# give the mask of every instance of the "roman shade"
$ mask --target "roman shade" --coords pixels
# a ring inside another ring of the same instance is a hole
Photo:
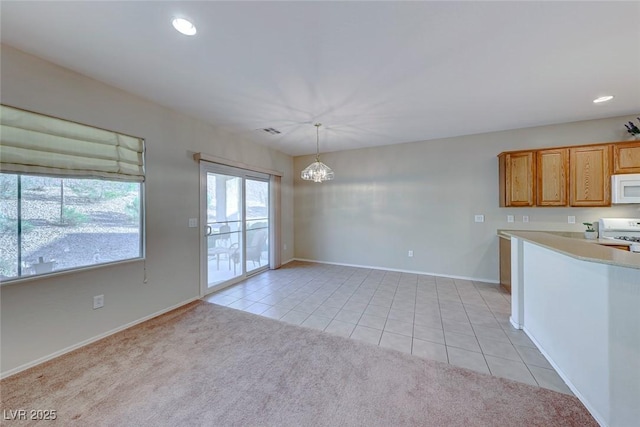
[[[144,143],[143,139],[72,122],[0,104],[0,168],[2,172],[68,177],[100,178],[113,180],[139,182],[144,182]]]

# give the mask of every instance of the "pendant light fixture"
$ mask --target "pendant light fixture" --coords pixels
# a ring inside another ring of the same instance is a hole
[[[316,182],[321,182],[334,179],[334,172],[326,165],[319,160],[319,128],[322,124],[318,123],[314,125],[316,128],[316,142],[317,152],[315,162],[310,165],[301,172],[301,178],[304,180],[308,180]]]

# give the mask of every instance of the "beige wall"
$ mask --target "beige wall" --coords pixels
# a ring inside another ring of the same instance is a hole
[[[297,173],[313,160],[311,156],[295,157],[294,162],[295,178],[295,258],[470,278],[498,282],[498,254],[497,229],[523,229],[583,231],[581,223],[594,221],[601,217],[631,216],[640,218],[640,208],[636,205],[605,208],[498,208],[498,165],[496,155],[503,151],[566,145],[575,145],[628,139],[623,124],[636,117],[630,116],[508,131],[324,154],[320,158],[335,171],[335,181],[320,184],[302,181]],[[474,214],[484,214],[485,223],[474,223]],[[576,225],[567,224],[567,215],[576,215]],[[516,215],[516,223],[507,223],[506,215]],[[522,222],[522,215],[528,215],[531,220],[527,225]],[[414,251],[414,258],[407,257],[409,249]]]
[[[281,254],[284,261],[293,257],[293,216],[292,157],[246,142],[211,126],[3,45],[1,56],[1,103],[145,138],[147,151],[146,215],[147,225],[147,269],[148,283],[143,283],[143,262],[138,262],[101,268],[17,284],[3,286],[0,291],[1,307],[1,371],[6,372],[137,320],[199,296],[199,228],[187,228],[188,218],[199,216],[199,168],[192,158],[192,152],[203,152],[252,165],[284,172],[282,203],[282,241],[289,249]],[[92,311],[92,296],[105,294],[105,308]]]

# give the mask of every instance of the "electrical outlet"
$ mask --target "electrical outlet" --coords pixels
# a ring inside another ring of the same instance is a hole
[[[475,215],[474,220],[476,221],[474,222],[480,223],[484,222],[484,215]]]
[[[198,222],[197,218],[189,218],[188,223],[188,227],[191,228],[196,228],[198,226]]]
[[[525,215],[522,218],[523,223],[528,223],[529,221],[529,216]]]
[[[413,257],[413,250],[409,250],[408,253],[408,257]]]
[[[510,223],[514,223],[515,217],[514,219],[514,215],[507,215],[507,222]]]
[[[575,224],[576,222],[576,217],[574,216],[568,216],[568,223],[571,224]]]
[[[98,295],[93,297],[93,309],[98,309],[104,307],[104,295]]]

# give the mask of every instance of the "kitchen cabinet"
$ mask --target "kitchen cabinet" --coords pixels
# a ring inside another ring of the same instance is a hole
[[[534,151],[526,151],[524,152],[517,152],[503,153],[499,155],[499,174],[500,200],[499,202],[501,207],[517,207],[534,206],[535,202],[535,172]]]
[[[627,143],[618,143],[613,145],[613,157],[614,161],[613,174],[640,173],[640,140]]]
[[[574,147],[569,147],[570,159],[569,158],[570,169],[569,184],[570,190],[569,198],[571,206],[583,207],[590,206],[610,206],[611,202],[610,175],[611,177],[611,158],[612,144],[596,145]]]
[[[540,150],[536,152],[536,173],[537,177],[536,188],[536,206],[568,206],[568,182],[569,160],[569,151],[566,147],[558,149],[552,149]]]

